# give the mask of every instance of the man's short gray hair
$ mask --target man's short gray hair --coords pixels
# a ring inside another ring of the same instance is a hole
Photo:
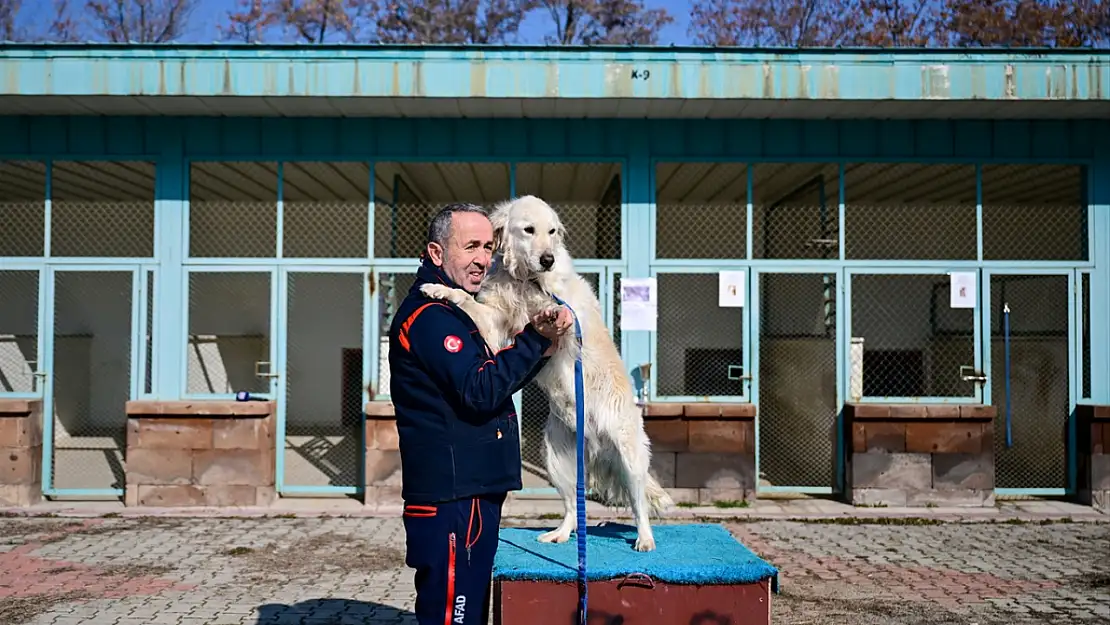
[[[480,206],[468,203],[452,203],[441,208],[432,219],[429,225],[426,243],[436,242],[445,248],[451,231],[452,215],[460,212],[477,213],[488,216],[487,211]]]

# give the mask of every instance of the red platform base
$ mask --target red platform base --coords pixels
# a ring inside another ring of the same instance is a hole
[[[771,586],[769,581],[748,584],[726,585],[683,585],[658,582],[637,574],[618,580],[590,582],[588,588],[588,625],[771,625]],[[578,589],[577,583],[534,581],[495,581],[493,591],[493,625],[577,625]]]

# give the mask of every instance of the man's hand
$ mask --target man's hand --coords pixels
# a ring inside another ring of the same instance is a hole
[[[549,309],[534,316],[532,320],[532,324],[541,335],[550,340],[555,341],[573,326],[574,320],[573,316],[568,308],[562,306],[555,309]]]

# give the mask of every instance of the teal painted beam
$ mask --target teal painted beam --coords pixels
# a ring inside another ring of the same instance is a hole
[[[435,49],[375,47],[324,48],[234,47],[170,48],[23,46],[0,50],[0,95],[264,97],[421,98],[632,98],[700,100],[901,100],[905,101],[1000,100],[1110,101],[1110,51],[1086,51],[1080,54],[1043,51],[999,54],[922,51],[915,53],[828,51],[781,53],[766,52],[634,50],[559,50],[483,48]]]

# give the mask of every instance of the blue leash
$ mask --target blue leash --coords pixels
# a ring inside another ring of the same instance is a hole
[[[585,625],[588,606],[586,550],[587,542],[585,485],[584,438],[585,422],[584,399],[584,382],[581,356],[582,338],[580,325],[576,314],[570,306],[556,295],[552,294],[552,298],[559,304],[567,307],[574,317],[576,339],[580,349],[576,358],[574,372],[576,400],[576,421],[577,425],[576,438],[577,472],[576,494],[577,500],[577,526],[576,539],[578,554],[578,570],[579,602],[578,625]]]
[[[1003,317],[1005,376],[1005,411],[1006,443],[1007,449],[1013,446],[1011,425],[1012,421],[1011,416],[1011,368],[1010,345],[1010,311],[1008,303],[1004,303],[1003,312]]]

